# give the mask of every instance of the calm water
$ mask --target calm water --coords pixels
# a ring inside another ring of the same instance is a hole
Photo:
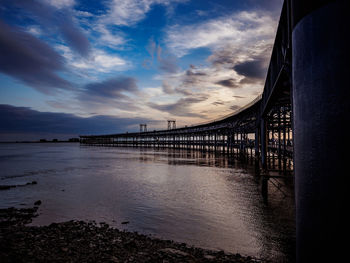
[[[0,184],[23,184],[35,180],[39,184],[0,191],[0,207],[30,207],[37,200],[42,200],[39,217],[34,220],[33,224],[40,225],[74,219],[102,221],[116,227],[212,249],[220,249],[230,252],[279,261],[293,261],[293,253],[295,237],[294,210],[292,191],[287,187],[282,188],[284,194],[271,184],[268,204],[264,203],[260,193],[259,180],[248,165],[244,167],[226,157],[192,151],[121,148],[110,148],[79,146],[80,144],[48,143],[46,144],[0,144]],[[128,225],[121,225],[122,221],[130,221]],[[284,183],[275,181],[276,185]]]

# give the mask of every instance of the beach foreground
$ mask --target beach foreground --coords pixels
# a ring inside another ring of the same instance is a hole
[[[259,260],[248,257],[243,257],[238,254],[227,254],[222,251],[213,251],[189,246],[184,243],[178,243],[168,240],[162,240],[135,233],[123,231],[110,227],[105,223],[101,223],[78,221],[71,221],[60,223],[53,223],[47,226],[27,226],[36,215],[39,203],[34,208],[18,209],[14,208],[0,209],[0,258],[2,263],[9,262],[260,262]]]

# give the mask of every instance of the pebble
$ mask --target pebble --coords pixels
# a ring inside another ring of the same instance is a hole
[[[249,257],[244,257],[238,254],[228,254],[223,252],[213,251],[189,246],[184,243],[179,243],[168,240],[163,240],[131,232],[123,231],[110,227],[106,222],[99,225],[95,222],[73,221],[58,223],[53,223],[47,226],[34,227],[25,225],[31,222],[32,218],[37,215],[37,207],[17,209],[16,208],[0,209],[0,256],[1,262],[220,262],[241,262],[245,263],[258,262],[263,262]]]

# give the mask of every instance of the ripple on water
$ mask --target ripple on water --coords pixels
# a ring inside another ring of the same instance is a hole
[[[19,206],[23,204],[31,204],[37,200],[42,200],[39,215],[32,224],[41,225],[73,219],[103,221],[118,228],[126,229],[207,248],[224,250],[229,252],[267,258],[277,261],[293,261],[295,233],[294,226],[294,207],[293,198],[285,197],[271,186],[268,205],[260,196],[259,178],[255,177],[249,165],[241,165],[232,159],[210,153],[201,153],[196,151],[164,150],[121,148],[81,147],[76,144],[60,144],[48,151],[45,145],[37,145],[33,146],[17,144],[7,148],[7,155],[12,157],[5,160],[0,158],[3,171],[1,180],[23,178],[37,181],[38,185],[5,191],[0,191],[0,206]],[[127,220],[130,224],[122,225]],[[27,154],[21,155],[21,150]]]

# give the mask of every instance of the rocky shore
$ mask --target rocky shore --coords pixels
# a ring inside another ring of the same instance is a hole
[[[41,202],[36,202],[36,206],[32,208],[20,209],[12,208],[0,209],[0,262],[4,263],[9,262],[165,262],[262,262],[250,257],[243,257],[238,254],[228,254],[221,251],[213,251],[189,246],[183,243],[178,243],[168,240],[162,240],[135,233],[123,231],[111,227],[105,223],[101,223],[78,221],[71,221],[60,223],[53,223],[47,226],[34,227],[26,225],[31,222],[33,217],[37,216],[37,209]]]

